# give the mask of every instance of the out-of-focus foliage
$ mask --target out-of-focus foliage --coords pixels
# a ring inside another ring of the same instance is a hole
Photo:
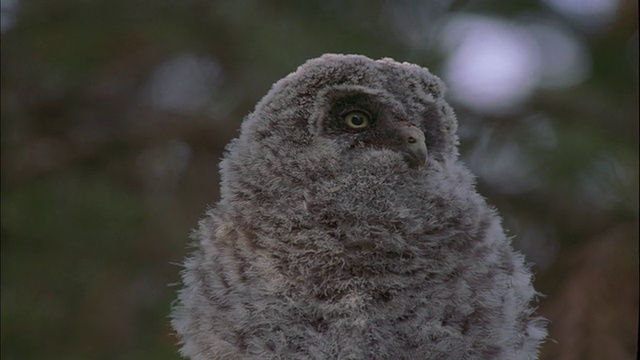
[[[241,120],[272,83],[308,59],[326,52],[359,53],[375,58],[387,56],[429,67],[450,85],[450,99],[459,116],[462,157],[477,175],[480,191],[499,209],[516,245],[527,255],[538,275],[537,287],[548,296],[541,299],[541,312],[550,318],[552,338],[543,351],[544,359],[634,358],[638,312],[638,45],[637,2],[629,0],[571,1],[438,1],[392,0],[154,1],[2,0],[1,70],[2,300],[1,356],[6,359],[178,359],[167,318],[179,272],[178,264],[186,253],[187,235],[207,206],[218,199],[217,163],[224,146],[236,133]]]

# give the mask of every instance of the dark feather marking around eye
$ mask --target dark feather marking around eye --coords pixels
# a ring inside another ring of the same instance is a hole
[[[375,101],[364,94],[359,94],[340,98],[332,101],[327,120],[324,125],[324,128],[326,133],[335,135],[347,133],[358,133],[374,127],[378,117],[379,112],[379,104]],[[359,111],[369,115],[369,120],[370,126],[364,128],[356,129],[348,126],[344,120],[344,116],[355,111]]]

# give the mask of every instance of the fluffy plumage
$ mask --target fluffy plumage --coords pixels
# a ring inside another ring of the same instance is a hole
[[[362,56],[326,55],[309,61],[275,84],[242,124],[241,135],[230,143],[220,167],[222,178],[220,203],[208,212],[193,235],[196,249],[184,263],[183,282],[172,323],[182,341],[182,354],[193,359],[532,359],[546,335],[543,320],[532,315],[530,304],[536,294],[531,284],[531,275],[521,255],[513,251],[495,212],[476,191],[472,174],[457,160],[456,118],[443,98],[443,83],[424,68],[387,59],[375,61]],[[407,145],[401,141],[401,128],[416,127],[423,131],[428,154],[424,171],[407,158]],[[355,110],[371,115],[372,125],[363,130],[344,128],[344,113]]]

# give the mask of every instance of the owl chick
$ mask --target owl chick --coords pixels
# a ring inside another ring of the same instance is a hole
[[[171,321],[182,343],[181,354],[195,360],[218,359],[535,359],[546,334],[544,320],[535,316],[530,303],[536,295],[531,283],[531,274],[520,255],[513,250],[501,226],[499,216],[475,190],[473,177],[457,158],[456,117],[443,97],[443,83],[426,69],[387,58],[375,61],[363,56],[329,54],[309,61],[275,84],[242,124],[240,136],[229,144],[221,164],[221,200],[200,223],[193,235],[196,250],[185,260],[182,288]]]

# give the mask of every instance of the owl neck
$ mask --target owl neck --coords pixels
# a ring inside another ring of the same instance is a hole
[[[322,171],[305,170],[273,176],[283,164],[263,165],[261,170],[268,169],[273,175],[255,173],[255,168],[244,172],[237,171],[223,183],[222,202],[225,213],[236,222],[271,241],[264,246],[275,246],[292,241],[296,246],[313,247],[326,240],[328,246],[363,248],[371,247],[385,251],[403,252],[410,246],[409,238],[426,234],[435,234],[462,223],[484,209],[484,201],[474,190],[473,179],[466,169],[457,162],[433,163],[423,173],[409,169],[391,155],[385,157],[379,154],[378,158],[343,161],[328,161],[314,166]],[[235,170],[232,163],[227,163],[227,170]]]

